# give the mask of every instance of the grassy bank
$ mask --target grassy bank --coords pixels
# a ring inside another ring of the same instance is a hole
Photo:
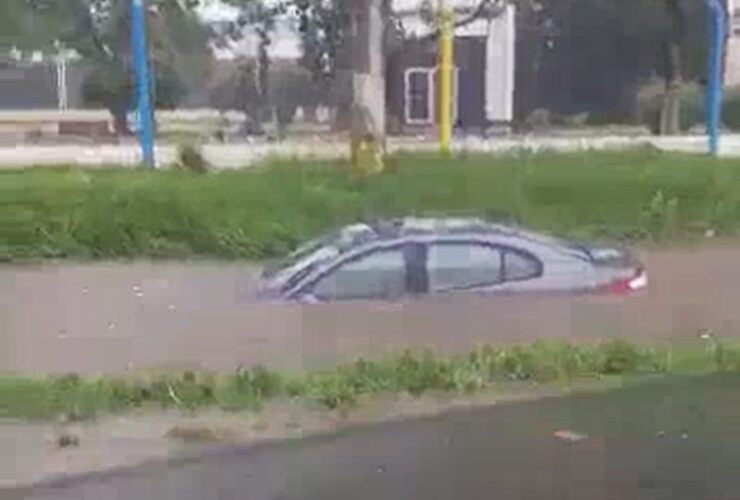
[[[184,172],[96,171],[73,169],[36,169],[0,172],[0,259],[45,258],[126,258],[147,257],[178,258],[196,256],[258,259],[284,253],[298,242],[332,226],[369,217],[408,214],[476,214],[516,220],[531,227],[572,235],[663,240],[714,230],[718,234],[735,232],[740,226],[740,172],[736,162],[646,151],[618,153],[515,155],[500,157],[468,155],[447,159],[434,156],[404,155],[389,159],[390,171],[373,179],[356,179],[340,164],[278,162],[254,171],[231,171],[201,175]]]
[[[530,381],[540,383],[580,381],[615,376],[725,371],[740,372],[740,349],[722,346],[711,338],[690,346],[678,347],[647,347],[620,340],[584,345],[561,342],[537,342],[528,346],[478,348],[465,356],[441,358],[429,353],[408,353],[381,361],[360,361],[323,372],[289,376],[258,368],[238,371],[232,374],[189,373],[90,379],[71,375],[55,378],[22,378],[0,377],[0,417],[44,419],[65,415],[76,418],[87,418],[98,414],[125,411],[144,407],[193,409],[215,407],[226,410],[258,409],[264,401],[276,398],[296,398],[317,402],[330,409],[355,404],[363,396],[383,393],[419,395],[428,391],[469,393],[514,381]]]

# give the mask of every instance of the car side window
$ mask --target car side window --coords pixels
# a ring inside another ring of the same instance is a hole
[[[533,257],[520,252],[510,251],[504,252],[504,259],[505,281],[521,281],[533,278],[539,276],[541,272],[541,263]]]
[[[311,292],[318,298],[326,300],[337,299],[356,299],[393,298],[403,295],[406,286],[405,261],[402,246],[393,248],[376,250],[357,259],[345,262],[318,280]]]
[[[442,242],[430,244],[427,265],[430,290],[439,291],[459,289],[467,289],[500,283],[503,279],[502,266],[502,254],[497,247],[469,242]]]

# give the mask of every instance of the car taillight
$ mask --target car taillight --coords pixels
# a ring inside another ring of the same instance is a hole
[[[621,278],[612,282],[603,288],[603,291],[607,293],[620,294],[626,294],[638,291],[647,287],[648,283],[648,279],[647,274],[643,268],[637,268],[632,276],[625,278]]]

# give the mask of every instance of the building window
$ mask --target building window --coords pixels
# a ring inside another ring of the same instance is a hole
[[[411,124],[431,124],[434,120],[434,83],[433,79],[434,73],[434,68],[411,68],[406,71],[405,78],[405,122]]]
[[[436,67],[416,67],[405,70],[404,93],[404,116],[406,124],[417,125],[432,125],[437,122],[437,102],[438,98],[437,87],[438,72]],[[457,93],[459,73],[458,68],[454,68],[452,87],[452,116],[453,122],[457,120],[458,97]]]

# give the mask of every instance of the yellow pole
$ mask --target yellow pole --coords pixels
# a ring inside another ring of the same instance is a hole
[[[452,128],[452,81],[454,46],[454,24],[453,13],[446,8],[444,0],[438,0],[439,30],[439,51],[438,74],[439,106],[439,122],[438,127],[440,154],[449,154]]]

